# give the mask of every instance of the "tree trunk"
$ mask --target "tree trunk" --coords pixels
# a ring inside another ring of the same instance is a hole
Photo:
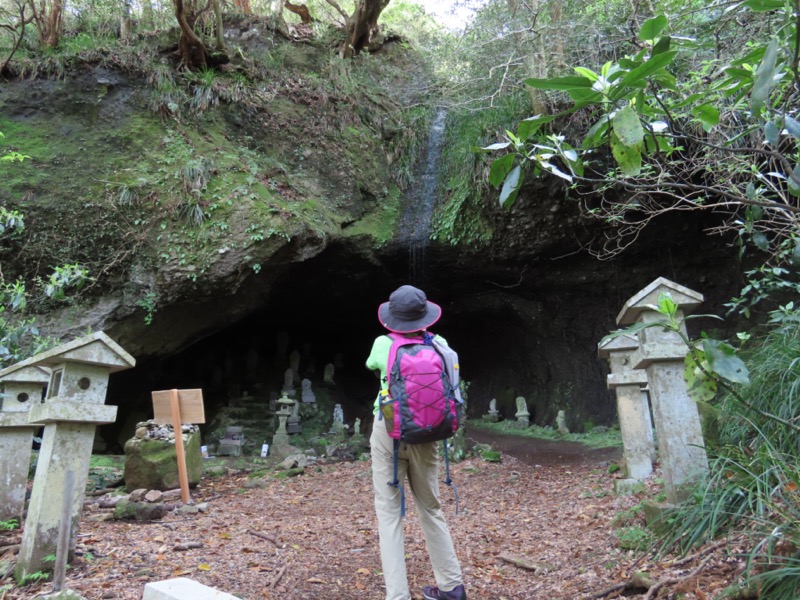
[[[376,38],[379,32],[378,21],[379,16],[388,4],[390,0],[358,0],[355,10],[346,23],[346,38],[339,50],[340,58],[351,58],[367,46],[370,42]]]
[[[55,48],[59,45],[62,25],[63,4],[61,0],[53,0],[50,12],[48,16],[47,25],[47,36],[45,40],[45,47],[50,48]]]
[[[132,27],[130,13],[130,0],[123,0],[123,14],[120,23],[120,29],[119,40],[128,40],[132,31]]]
[[[212,6],[215,15],[216,49],[223,52],[225,47],[224,42],[224,32],[223,15],[220,2],[219,0],[211,0]]]
[[[195,70],[207,67],[207,52],[203,42],[190,25],[185,14],[184,0],[173,0],[175,11],[175,15],[181,29],[181,33],[179,43],[179,52],[181,56],[183,66],[189,70]]]
[[[289,38],[290,34],[288,27],[283,15],[284,4],[284,0],[269,0],[268,7],[274,21],[274,29],[283,36]]]

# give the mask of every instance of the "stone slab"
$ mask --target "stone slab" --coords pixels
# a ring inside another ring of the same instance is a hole
[[[652,343],[641,346],[639,350],[633,353],[631,359],[631,363],[634,369],[645,369],[653,363],[666,362],[683,361],[689,349],[684,343]]]
[[[235,596],[215,589],[190,579],[181,577],[157,582],[148,583],[145,587],[142,600],[239,600]]]
[[[117,406],[97,404],[63,400],[52,399],[42,404],[34,405],[28,414],[28,422],[45,423],[66,422],[99,424],[112,423],[116,420]]]
[[[43,424],[39,422],[33,424],[29,419],[29,412],[0,412],[0,428],[11,427],[27,427],[32,429]]]
[[[623,373],[612,373],[607,376],[607,388],[613,390],[620,386],[633,385],[647,385],[647,375],[645,370],[639,369],[633,369]]]

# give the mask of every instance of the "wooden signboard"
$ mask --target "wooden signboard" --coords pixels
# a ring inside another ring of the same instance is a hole
[[[175,444],[182,503],[186,504],[190,500],[187,469],[181,429],[181,424],[200,424],[205,423],[202,389],[179,390],[152,391],[154,414],[154,420],[159,423],[171,423],[175,433]]]
[[[183,424],[205,424],[203,397],[202,389],[188,389],[186,390],[172,390],[156,391],[152,392],[154,411],[154,420],[159,423],[173,423],[173,417],[171,405],[171,399],[173,392],[177,392],[180,417]]]

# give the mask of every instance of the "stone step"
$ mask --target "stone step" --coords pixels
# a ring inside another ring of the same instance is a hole
[[[146,584],[142,598],[142,600],[238,600],[237,597],[202,584],[196,581],[186,578],[180,577]]]

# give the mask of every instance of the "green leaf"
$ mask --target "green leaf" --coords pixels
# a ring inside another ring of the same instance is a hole
[[[499,199],[500,207],[507,208],[511,208],[513,205],[522,183],[522,173],[521,166],[517,164],[509,173],[504,182]]]
[[[769,12],[774,10],[778,10],[784,7],[784,0],[748,0],[742,4],[754,12]]]
[[[791,177],[787,177],[787,182],[788,190],[790,194],[796,197],[800,197],[800,185],[794,181]],[[795,178],[800,179],[800,164],[797,164],[793,170],[793,174]]]
[[[641,151],[636,147],[628,146],[620,142],[616,134],[612,132],[611,143],[612,153],[623,174],[629,177],[634,177],[640,174],[642,164]]]
[[[719,110],[715,106],[708,104],[702,104],[704,105],[697,106],[692,109],[692,114],[700,120],[705,131],[708,132],[714,127],[719,124],[720,118]]]
[[[684,379],[688,396],[696,402],[708,402],[712,400],[716,394],[718,388],[716,380],[709,376],[700,368],[701,366],[708,371],[708,364],[705,359],[705,355],[702,350],[696,349],[694,353],[689,352],[684,359]]]
[[[670,294],[666,293],[659,294],[657,312],[664,315],[673,320],[676,314],[677,314],[678,306],[674,301]]]
[[[574,67],[574,71],[580,75],[588,79],[593,82],[597,81],[600,77],[599,75],[590,69],[583,67]]]
[[[764,133],[766,141],[771,145],[777,147],[779,143],[780,136],[780,132],[778,128],[773,121],[770,120],[765,123],[764,129]]]
[[[542,124],[548,123],[555,119],[555,115],[550,115],[546,116],[537,116],[528,118],[521,121],[516,132],[521,140],[526,140],[534,133],[539,130]]]
[[[755,73],[753,87],[751,94],[751,111],[756,118],[760,118],[762,110],[773,86],[777,57],[778,46],[776,40],[772,40],[767,47],[764,56]]]
[[[644,81],[648,77],[667,66],[673,59],[678,52],[673,50],[653,56],[647,61],[629,72],[615,87],[615,93],[611,95],[613,99],[618,99],[625,93],[626,89]]]
[[[669,36],[663,36],[654,46],[652,52],[653,56],[669,51],[671,44],[672,38]]]
[[[722,378],[734,383],[749,384],[749,374],[746,366],[742,360],[737,356],[735,348],[723,341],[710,339],[704,339],[702,342],[703,348],[711,370]]]
[[[763,232],[758,231],[753,234],[752,239],[757,248],[761,250],[766,252],[769,248],[769,241],[767,237]]]
[[[800,123],[796,120],[790,116],[786,115],[784,119],[784,125],[787,131],[794,137],[800,141]]]
[[[593,82],[585,77],[577,76],[566,76],[564,77],[557,77],[544,79],[530,78],[525,80],[525,84],[537,89],[550,90],[562,90],[566,91],[578,89],[591,89]]]
[[[486,147],[481,148],[482,150],[491,151],[499,150],[504,149],[511,145],[511,143],[509,142],[502,142],[500,143],[496,143]]]
[[[608,129],[610,122],[608,115],[603,115],[588,131],[582,143],[582,148],[586,149],[593,148],[600,144]]]
[[[644,136],[644,130],[642,126],[638,115],[633,108],[628,105],[624,107],[615,114],[612,120],[614,132],[621,143],[630,147],[636,147],[640,145]]]
[[[668,19],[663,15],[659,15],[647,20],[641,27],[639,31],[639,39],[644,41],[653,40],[668,26]]]
[[[494,161],[493,161],[490,168],[489,181],[492,186],[496,188],[502,183],[514,164],[515,154],[508,154]]]

